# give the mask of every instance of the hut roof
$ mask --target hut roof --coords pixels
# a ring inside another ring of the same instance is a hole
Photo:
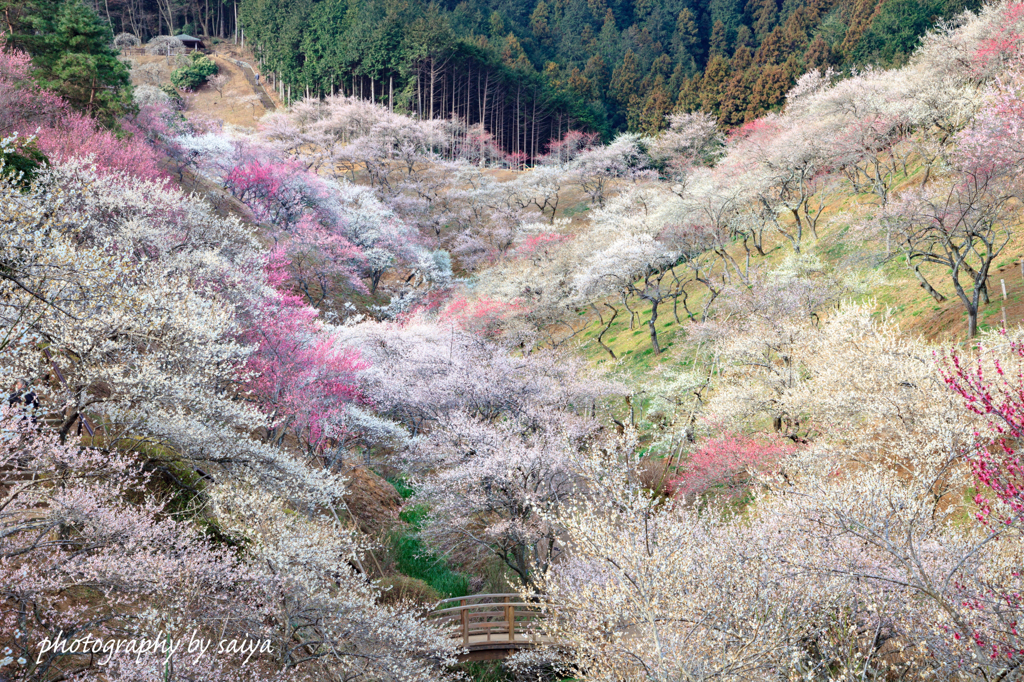
[[[193,43],[202,46],[204,42],[200,39],[186,34],[180,34],[180,35],[173,36],[177,38],[187,45],[189,45],[189,43]]]

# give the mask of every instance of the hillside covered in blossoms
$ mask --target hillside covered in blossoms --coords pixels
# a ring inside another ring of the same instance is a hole
[[[644,111],[654,125],[598,124],[548,108],[544,126],[528,125],[506,82],[501,106],[488,107],[476,62],[420,51],[419,71],[386,98],[386,78],[324,65],[340,87],[285,79],[265,36],[288,37],[241,2],[245,44],[233,13],[159,3],[156,32],[146,3],[1,2],[8,30],[0,35],[0,378],[8,392],[0,410],[0,681],[651,681],[1007,681],[1024,676],[1024,331],[1024,2],[937,7],[889,61],[793,58],[784,98],[731,118],[698,98]],[[466,601],[492,594],[510,646],[493,662],[471,656]],[[747,14],[773,7],[789,18],[810,9],[753,2],[726,35],[735,61]],[[908,18],[889,3],[861,3],[863,29]],[[555,56],[569,43],[546,42],[534,9],[532,54]],[[186,14],[201,37],[157,35]],[[464,6],[430,10],[451,22]],[[566,90],[571,107],[597,106]],[[765,42],[787,24],[762,25]]]

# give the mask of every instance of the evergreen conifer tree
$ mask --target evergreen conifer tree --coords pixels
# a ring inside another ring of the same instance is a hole
[[[95,11],[80,0],[37,0],[24,6],[17,31],[10,40],[14,45],[25,49],[32,55],[35,75],[41,85],[58,93],[74,107],[95,117],[110,127],[131,107],[129,72],[113,47],[113,35],[109,26]]]

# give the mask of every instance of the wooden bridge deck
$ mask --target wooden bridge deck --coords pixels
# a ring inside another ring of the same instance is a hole
[[[504,593],[500,594],[482,594],[443,600],[430,615],[432,619],[450,626],[452,638],[458,640],[467,653],[460,656],[460,661],[472,661],[491,660],[503,658],[516,650],[547,643],[549,639],[539,633],[536,626],[538,621],[544,617],[544,597],[532,594],[526,602],[520,594]]]

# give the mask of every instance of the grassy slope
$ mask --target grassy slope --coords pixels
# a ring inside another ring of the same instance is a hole
[[[939,304],[921,287],[902,256],[896,256],[871,269],[877,281],[867,293],[854,297],[860,301],[875,300],[879,310],[890,309],[905,331],[947,345],[963,341],[966,333],[967,315],[946,271],[936,266],[923,265],[921,269],[933,286],[948,298]],[[640,321],[630,329],[630,316],[623,310],[603,338],[604,343],[614,351],[618,359],[614,361],[596,339],[604,327],[591,310],[579,311],[579,315],[591,320],[585,331],[576,337],[579,350],[597,365],[610,369],[614,367],[626,375],[640,376],[667,365],[686,367],[688,360],[670,351],[685,336],[688,322],[681,304],[679,308],[680,323],[675,322],[671,302],[661,304],[656,328],[663,353],[656,357],[651,346],[648,324],[651,305],[637,301],[631,304],[640,315]],[[885,255],[885,244],[857,233],[856,226],[870,220],[875,210],[873,196],[853,194],[850,190],[835,200],[819,222],[819,239],[807,234],[802,249],[804,253],[816,255],[827,268],[835,268]],[[989,282],[990,304],[982,305],[979,315],[979,330],[998,328],[1001,324],[1002,301],[1000,279],[1005,280],[1008,298],[1006,304],[1008,325],[1014,326],[1024,321],[1024,281],[1019,263],[1024,253],[1024,231],[1018,231],[994,266]],[[766,257],[751,257],[751,268],[775,269],[792,253],[792,247],[782,234],[766,239]],[[688,301],[691,310],[698,313],[705,296],[698,286],[690,285],[687,290],[695,292]],[[740,264],[746,256],[742,244],[735,243],[730,250]],[[905,181],[904,186],[911,186],[921,181],[919,171]]]

